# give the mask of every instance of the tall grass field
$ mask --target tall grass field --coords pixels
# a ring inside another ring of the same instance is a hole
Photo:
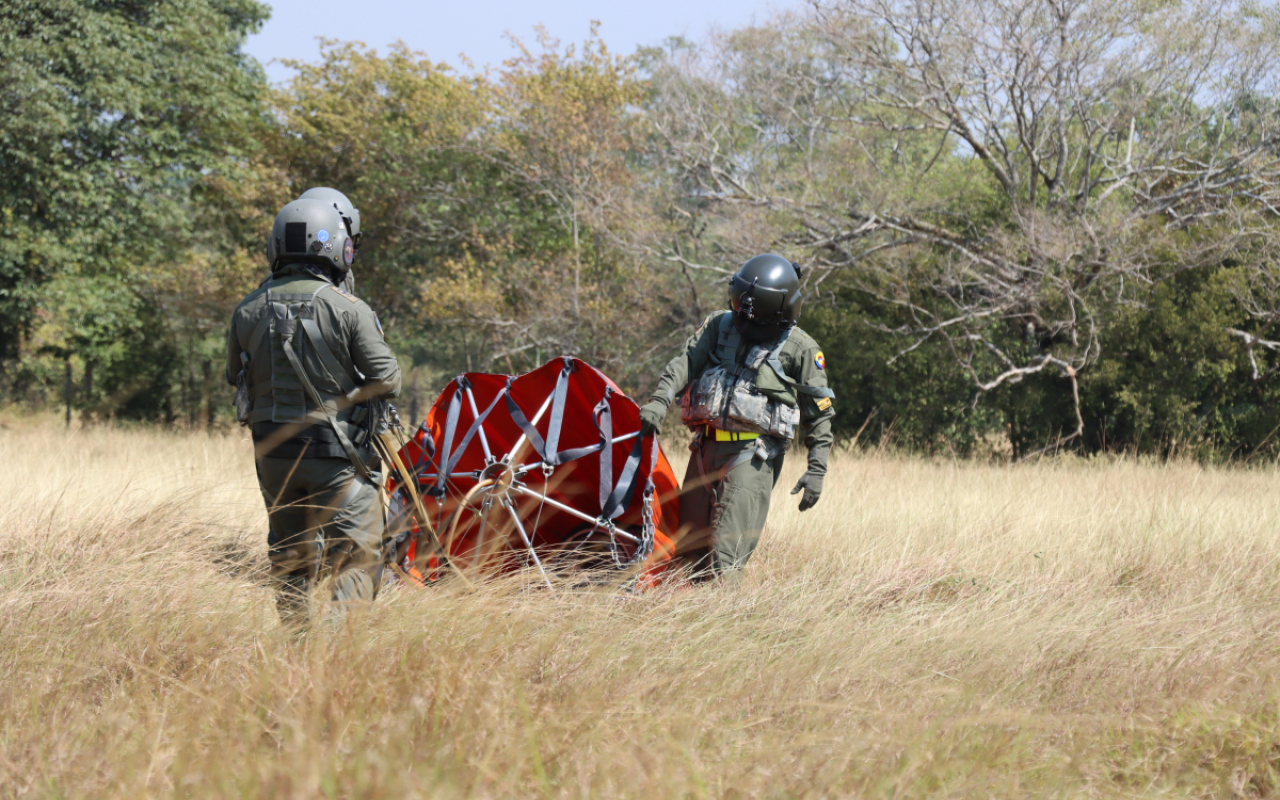
[[[804,459],[789,460],[762,545],[740,581],[635,595],[562,588],[553,595],[518,577],[479,587],[388,588],[368,615],[296,638],[279,627],[265,576],[265,521],[246,437],[60,427],[9,417],[0,436],[0,798],[463,798],[1264,797],[1280,794],[1280,471],[1269,465],[1229,468],[1064,458],[1017,466],[922,460],[864,453],[835,456],[821,503],[802,515],[789,494]]]

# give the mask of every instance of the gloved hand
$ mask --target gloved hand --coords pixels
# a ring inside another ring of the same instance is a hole
[[[799,507],[801,513],[813,507],[817,502],[821,494],[827,466],[828,454],[828,446],[820,444],[811,447],[808,454],[808,468],[790,494],[794,495],[804,491]]]
[[[641,407],[639,414],[641,422],[641,436],[647,436],[655,433],[660,434],[662,430],[662,424],[666,414],[666,405],[657,400],[652,400]]]
[[[803,512],[811,508],[817,503],[822,491],[824,479],[824,475],[806,471],[790,494],[794,495],[804,491],[799,506],[799,511]]]

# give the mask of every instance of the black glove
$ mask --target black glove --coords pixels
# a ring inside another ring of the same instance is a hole
[[[799,494],[803,489],[804,493],[799,505],[799,511],[803,512],[811,508],[817,503],[823,488],[824,475],[806,471],[790,494]]]
[[[639,414],[641,422],[641,436],[647,436],[655,433],[660,434],[666,413],[666,405],[657,400],[652,400],[640,408]]]
[[[827,468],[828,450],[827,446],[819,444],[810,448],[808,455],[808,469],[791,492],[792,496],[804,490],[804,494],[799,505],[799,510],[803,512],[814,506],[817,502],[822,492],[825,473]]]

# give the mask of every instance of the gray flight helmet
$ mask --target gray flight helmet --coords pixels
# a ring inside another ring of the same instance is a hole
[[[354,247],[358,250],[361,243],[360,220],[360,214],[345,194],[335,189],[327,187],[314,187],[302,193],[298,199],[318,199],[332,204],[339,212],[347,226],[348,232],[353,240]]]
[[[331,203],[315,199],[298,199],[284,206],[276,217],[267,246],[267,256],[272,272],[289,263],[306,263],[330,268],[343,276],[348,272],[354,257],[354,242],[342,217]]]
[[[734,315],[734,324],[741,335],[750,340],[763,341],[773,339],[794,326],[800,316],[802,301],[800,289],[801,273],[800,267],[784,257],[774,254],[762,254],[749,259],[730,279],[730,305]]]

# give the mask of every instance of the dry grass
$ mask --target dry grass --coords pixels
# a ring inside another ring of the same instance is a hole
[[[449,589],[389,591],[363,623],[295,642],[279,630],[261,576],[264,520],[246,444],[233,437],[94,431],[73,433],[11,421],[0,433],[7,496],[0,515],[0,797],[428,797],[1267,796],[1278,792],[1280,764],[1280,496],[1277,471],[1067,461],[1015,468],[868,457],[839,458],[820,506],[801,517],[786,495],[800,464],[789,463],[766,541],[740,583],[632,597],[524,591],[512,581],[469,596]]]

